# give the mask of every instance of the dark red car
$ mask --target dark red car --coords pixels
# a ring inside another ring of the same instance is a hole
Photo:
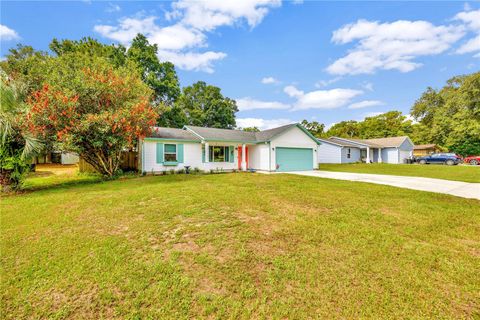
[[[464,159],[464,163],[470,164],[473,165],[479,165],[480,163],[480,156],[469,156],[465,158]]]

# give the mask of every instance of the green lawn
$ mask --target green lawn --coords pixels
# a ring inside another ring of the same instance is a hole
[[[380,164],[376,163],[372,164],[319,164],[319,170],[360,173],[383,174],[389,175],[412,176],[434,178],[459,181],[472,182],[480,182],[480,167],[469,166],[465,165],[450,166],[442,165],[421,165],[415,164],[411,165],[403,164]]]
[[[68,175],[62,178],[71,182],[51,184],[37,177],[27,193],[1,198],[1,315],[2,319],[47,318],[92,318],[169,319],[216,318],[220,319],[283,318],[480,318],[480,201],[378,185],[288,175],[237,174],[152,176],[105,182],[86,181],[84,176]]]

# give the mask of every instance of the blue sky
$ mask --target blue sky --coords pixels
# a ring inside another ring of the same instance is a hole
[[[233,1],[211,0],[199,2],[181,0],[173,2],[100,2],[90,1],[68,2],[1,2],[1,57],[5,56],[10,48],[19,43],[31,45],[36,49],[47,50],[51,39],[79,39],[84,36],[90,36],[106,43],[121,43],[127,46],[137,32],[143,33],[160,48],[159,58],[175,62],[182,86],[201,80],[220,87],[225,95],[237,100],[240,110],[237,116],[237,125],[266,128],[304,119],[322,122],[328,126],[339,121],[352,119],[360,120],[367,116],[395,109],[407,114],[412,104],[429,85],[439,89],[451,76],[479,71],[480,62],[480,2],[338,2],[304,1],[286,2],[262,0]]]

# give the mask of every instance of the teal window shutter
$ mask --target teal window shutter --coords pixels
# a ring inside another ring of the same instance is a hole
[[[229,162],[229,155],[230,155],[229,151],[229,147],[227,146],[225,147],[223,147],[224,156],[224,160],[225,162]]]
[[[234,146],[229,146],[229,161],[230,163],[234,163],[235,159],[234,158]]]
[[[205,145],[202,144],[202,163],[205,163]]]
[[[177,144],[177,162],[179,163],[183,163],[184,161],[184,145],[182,144]]]
[[[156,146],[156,163],[158,163],[159,164],[164,162],[163,149],[163,143],[157,143]]]

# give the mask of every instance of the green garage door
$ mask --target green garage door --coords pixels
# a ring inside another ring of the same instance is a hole
[[[276,147],[276,163],[278,168],[277,171],[296,171],[313,170],[313,150],[310,148],[296,148]]]

